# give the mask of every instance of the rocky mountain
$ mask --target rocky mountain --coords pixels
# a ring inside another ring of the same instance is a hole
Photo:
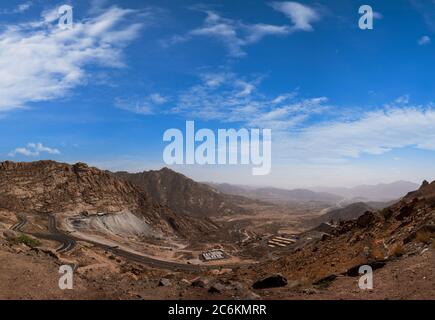
[[[123,179],[146,191],[154,200],[169,207],[175,212],[185,215],[205,217],[237,213],[244,213],[245,209],[237,205],[247,201],[244,199],[226,194],[205,184],[199,183],[179,173],[167,168],[156,171],[148,171],[137,173],[118,172],[114,175]]]
[[[335,194],[345,198],[350,199],[356,198],[360,201],[382,201],[382,202],[394,200],[398,200],[409,192],[418,188],[420,186],[412,182],[404,181],[398,181],[391,183],[387,184],[367,185],[362,185],[351,188],[340,188],[322,187],[312,188],[312,190],[319,192],[326,192]]]
[[[72,165],[50,161],[41,161],[30,163],[16,163],[7,161],[0,163],[0,208],[14,212],[59,213],[67,213],[73,215],[85,212],[90,214],[101,213],[116,213],[129,211],[141,219],[152,228],[160,233],[185,237],[210,233],[218,228],[214,223],[207,219],[196,219],[174,211],[164,204],[154,200],[152,196],[141,188],[110,173],[79,163]]]
[[[223,192],[230,194],[237,195],[268,202],[277,203],[300,202],[321,202],[331,204],[335,204],[343,198],[337,195],[325,192],[317,192],[305,189],[295,189],[291,190],[275,188],[256,188],[226,184],[209,184],[213,187]]]

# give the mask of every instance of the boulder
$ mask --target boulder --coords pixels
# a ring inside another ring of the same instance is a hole
[[[171,286],[171,282],[170,280],[166,278],[162,278],[162,280],[161,278],[158,284],[159,287],[166,287]]]
[[[179,283],[182,285],[186,286],[190,286],[191,284],[189,280],[185,279],[181,279]]]
[[[215,284],[213,284],[208,290],[209,293],[213,294],[218,293],[216,294],[224,292],[227,288],[223,284],[217,283]]]
[[[406,205],[401,208],[399,213],[396,217],[397,220],[401,221],[408,217],[412,215],[414,208],[414,206],[412,205]]]
[[[368,211],[367,210],[364,214],[357,219],[357,223],[358,227],[363,228],[370,226],[376,220],[376,216],[375,213]]]
[[[18,237],[18,233],[12,230],[5,230],[3,233],[4,238],[8,240],[13,240],[17,238]]]
[[[199,278],[198,278],[193,281],[192,281],[191,285],[192,287],[196,287],[205,288],[207,286],[208,282],[208,280]]]
[[[261,296],[251,291],[247,291],[244,296],[244,299],[249,300],[260,300],[261,298]]]
[[[255,289],[259,289],[274,288],[283,287],[287,285],[287,279],[280,274],[275,274],[262,279],[255,282],[252,287]]]

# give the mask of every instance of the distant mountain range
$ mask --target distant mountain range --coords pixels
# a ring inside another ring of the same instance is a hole
[[[268,202],[278,203],[301,202],[321,202],[330,204],[334,204],[343,199],[342,197],[326,192],[317,192],[305,189],[295,189],[291,190],[275,188],[255,188],[243,186],[238,186],[227,184],[219,184],[209,183],[212,187],[228,194],[232,194]]]
[[[403,197],[409,192],[416,190],[420,187],[418,184],[412,182],[404,181],[399,181],[387,184],[367,185],[362,185],[351,188],[342,188],[324,187],[310,188],[314,191],[321,192],[326,192],[335,194],[344,198],[349,199],[358,198],[359,200],[370,201],[386,201],[397,200]]]
[[[388,202],[394,200],[398,200],[409,192],[418,189],[419,185],[411,182],[403,181],[399,181],[388,184],[366,185],[357,186],[353,188],[318,187],[309,189],[299,189],[259,188],[237,185],[208,183],[214,188],[228,194],[237,195],[259,200],[277,203],[296,202],[320,202],[334,204],[341,202],[349,204],[356,202]]]

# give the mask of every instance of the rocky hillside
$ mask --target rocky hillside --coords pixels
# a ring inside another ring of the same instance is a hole
[[[135,173],[119,172],[115,173],[116,176],[130,182],[143,189],[156,201],[166,205],[176,212],[185,215],[205,217],[245,212],[245,210],[237,204],[244,202],[240,197],[225,194],[207,185],[195,181],[166,167],[158,171],[147,171],[140,173]]]
[[[127,181],[118,178],[112,174],[80,163],[73,165],[59,163],[52,161],[39,161],[31,163],[22,163],[6,162],[0,163],[0,208],[16,212],[66,213],[77,214],[84,212],[91,213],[115,213],[127,210],[133,213],[155,229],[169,235],[176,235],[185,237],[210,233],[218,227],[210,221],[205,219],[195,219],[176,213],[168,207],[156,201],[142,189]]]
[[[254,275],[280,272],[291,281],[309,280],[313,283],[330,284],[337,276],[358,276],[358,266],[368,264],[375,268],[380,268],[394,261],[403,261],[409,258],[434,249],[435,227],[435,182],[430,183],[424,182],[420,189],[410,193],[397,203],[389,207],[376,212],[368,211],[355,220],[341,222],[335,230],[318,240],[307,243],[305,246],[291,249],[288,253],[283,252],[280,258],[256,267],[252,271]],[[428,259],[432,259],[434,255],[428,255]]]

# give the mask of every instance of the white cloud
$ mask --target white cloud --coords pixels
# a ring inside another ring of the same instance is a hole
[[[109,0],[90,0],[90,4],[89,13],[92,14],[96,14],[100,13],[105,9],[103,8],[109,4]]]
[[[14,157],[17,155],[21,155],[29,157],[34,157],[38,156],[42,153],[47,153],[51,155],[57,155],[61,152],[57,149],[44,146],[42,143],[28,143],[26,147],[21,147],[17,148],[13,151],[8,154],[10,157]]]
[[[431,43],[431,38],[429,36],[425,35],[426,36],[422,36],[418,41],[418,44],[421,46],[427,45]]]
[[[295,30],[307,31],[311,31],[314,29],[312,25],[316,21],[320,20],[320,15],[318,11],[313,8],[306,5],[301,4],[297,2],[289,1],[283,2],[272,2],[271,5],[274,9],[282,13],[288,17],[292,21],[293,25],[292,29]]]
[[[203,74],[199,83],[186,90],[180,92],[174,100],[176,106],[169,111],[171,113],[203,120],[216,120],[229,123],[237,123],[249,127],[272,128],[277,131],[284,131],[299,126],[311,116],[322,113],[330,109],[327,98],[323,97],[308,99],[299,98],[296,92],[292,92],[270,97],[262,93],[258,88],[261,82],[261,78],[248,79],[242,78],[231,72]]]
[[[278,143],[282,156],[290,158],[301,159],[332,158],[340,159],[347,158],[357,158],[364,154],[379,155],[386,153],[394,149],[409,147],[427,150],[435,150],[435,112],[432,105],[424,106],[390,108],[364,113],[357,119],[353,121],[338,121],[320,124],[305,128],[297,132],[289,132],[282,141]]]
[[[90,65],[104,67],[123,67],[122,56],[123,48],[136,37],[141,27],[140,23],[131,23],[123,24],[135,11],[113,7],[98,15],[82,21],[75,21],[74,28],[70,30],[63,30],[56,25],[57,15],[56,10],[50,10],[43,13],[41,20],[15,25],[8,25],[0,34],[0,97],[0,111],[4,111],[27,106],[29,102],[47,101],[65,96],[73,88],[86,82],[88,74],[86,68]]]
[[[157,110],[158,107],[164,105],[169,101],[169,98],[164,96],[159,93],[153,93],[141,99],[135,98],[117,98],[115,101],[115,107],[127,111],[139,114],[146,115],[150,115],[155,113],[161,110]]]
[[[16,9],[17,12],[22,13],[30,9],[32,5],[33,5],[31,1],[29,1],[18,5]]]
[[[165,104],[168,100],[168,98],[161,95],[162,94],[156,93],[154,93],[150,95],[149,98],[153,103],[158,105]]]
[[[188,32],[184,35],[177,35],[164,42],[164,45],[170,45],[190,40],[195,37],[211,37],[223,43],[227,48],[231,56],[240,57],[245,55],[244,47],[258,42],[267,36],[282,36],[290,34],[292,31],[290,27],[285,25],[280,26],[260,23],[256,24],[249,24],[239,21],[222,17],[217,13],[208,9],[205,13],[207,15],[202,26],[194,29]]]
[[[173,100],[176,106],[169,111],[191,119],[214,120],[248,128],[256,127],[273,129],[274,142],[273,146],[275,159],[294,159],[316,163],[332,163],[359,157],[365,154],[380,155],[392,150],[410,147],[427,150],[435,150],[435,112],[433,103],[422,106],[412,106],[409,95],[404,95],[370,112],[362,112],[354,108],[352,114],[347,114],[345,108],[330,105],[328,97],[301,98],[296,91],[272,97],[263,94],[259,89],[259,79],[250,80],[239,78],[235,73],[203,74],[201,82],[180,93]],[[249,93],[241,83],[249,84]]]

